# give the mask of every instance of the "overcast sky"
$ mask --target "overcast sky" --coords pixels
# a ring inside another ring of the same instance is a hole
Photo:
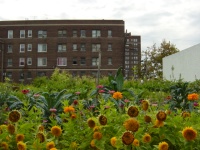
[[[200,0],[0,0],[0,20],[23,20],[27,19],[31,20],[44,19],[102,19],[110,19],[125,20],[125,30],[132,33],[134,35],[140,35],[142,40],[142,49],[143,51],[155,43],[158,47],[164,38],[165,39],[176,45],[179,50],[183,50],[199,43],[200,43]]]

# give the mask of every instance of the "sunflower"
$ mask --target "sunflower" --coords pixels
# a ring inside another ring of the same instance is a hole
[[[55,148],[55,144],[52,140],[50,143],[49,141],[46,145],[46,149],[49,150],[53,148]]]
[[[11,124],[10,123],[7,127],[7,129],[10,134],[14,134],[15,132],[15,126]]]
[[[137,117],[139,113],[138,108],[134,106],[130,106],[127,113],[130,117]]]
[[[158,146],[158,149],[161,150],[168,150],[169,146],[167,142],[160,142]]]
[[[159,111],[156,116],[156,118],[160,121],[165,121],[167,116],[167,114],[163,111]]]
[[[137,147],[138,145],[139,147],[139,140],[138,139],[134,139],[133,144],[133,145]]]
[[[20,141],[17,143],[17,146],[18,150],[26,150],[26,144],[24,142]]]
[[[148,133],[145,133],[144,137],[143,135],[143,142],[146,143],[150,142],[151,141],[151,137]]]
[[[146,115],[144,116],[144,120],[147,124],[148,123],[152,122],[152,120],[150,116]]]
[[[199,95],[195,93],[191,93],[193,94],[188,94],[188,96],[187,97],[189,101],[198,100],[199,99]]]
[[[75,110],[73,106],[67,106],[69,107],[64,107],[64,112],[66,113],[70,112],[69,113],[76,111]]]
[[[53,126],[51,129],[51,133],[55,136],[57,137],[61,135],[62,133],[62,131],[60,127],[58,126]]]
[[[144,111],[148,110],[149,104],[150,103],[146,100],[142,100],[142,108]]]
[[[102,125],[106,125],[107,123],[107,119],[104,115],[100,115],[99,118],[99,123]]]
[[[186,112],[184,111],[181,116],[184,118],[190,117],[190,113],[188,112]]]
[[[125,124],[123,124],[127,131],[128,130],[134,132],[136,132],[139,128],[139,123],[136,119],[132,118],[130,118],[123,123]]]
[[[125,145],[129,145],[133,143],[134,139],[134,137],[132,133],[128,131],[126,132],[122,135],[122,141]]]
[[[43,132],[45,128],[44,127],[43,125],[39,125],[38,130],[39,132]]]
[[[97,131],[93,133],[93,138],[99,140],[102,138],[102,133]]]
[[[168,115],[169,115],[173,112],[171,110],[167,110],[164,112]]]
[[[193,140],[197,137],[197,131],[195,130],[191,127],[185,127],[187,128],[183,129],[182,134],[184,138],[188,141],[192,141]]]
[[[111,145],[114,147],[116,146],[117,138],[116,137],[112,137],[110,140]]]
[[[1,142],[0,144],[0,148],[2,148],[2,150],[9,150],[9,147],[7,142]]]
[[[95,126],[93,129],[94,133],[96,131],[100,131],[101,127],[99,126]]]
[[[94,120],[90,118],[89,118],[87,122],[89,127],[92,128],[94,128],[96,124]]]
[[[24,134],[17,134],[16,137],[16,142],[23,141],[24,139]]]
[[[37,132],[36,138],[38,138],[41,144],[42,143],[45,141],[45,137],[44,133],[40,132],[38,134]]]
[[[94,139],[90,142],[90,145],[93,149],[95,146],[95,139]]]
[[[21,117],[21,113],[19,111],[15,110],[14,110],[10,112],[8,118],[11,122],[17,122]]]
[[[117,100],[124,98],[123,97],[121,92],[114,92],[112,97]]]
[[[164,122],[159,120],[156,120],[155,122],[155,126],[153,127],[160,127],[164,126]]]
[[[49,150],[58,150],[56,148],[52,148]]]

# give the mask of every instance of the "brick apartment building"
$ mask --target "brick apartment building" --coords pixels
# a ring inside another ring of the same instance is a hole
[[[0,21],[0,56],[1,72],[0,77],[2,82],[6,76],[15,82],[19,82],[30,83],[36,76],[51,76],[51,75],[55,68],[65,69],[74,75],[89,75],[96,76],[99,70],[101,75],[114,74],[121,65],[124,69],[124,72],[127,77],[133,76],[133,72],[131,72],[131,68],[135,65],[140,66],[141,53],[140,36],[133,36],[130,34],[124,32],[125,25],[123,20],[22,20],[18,21]],[[127,44],[130,47],[127,49]],[[127,53],[128,49],[130,53]]]

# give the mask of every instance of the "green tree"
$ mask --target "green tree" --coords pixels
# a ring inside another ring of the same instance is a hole
[[[170,43],[170,41],[168,42],[164,39],[158,48],[155,43],[152,47],[147,47],[147,50],[142,52],[143,54],[144,59],[143,60],[142,67],[143,76],[146,76],[147,78],[156,77],[162,78],[162,66],[163,66],[162,62],[162,58],[173,54],[179,52],[179,51],[174,44]]]

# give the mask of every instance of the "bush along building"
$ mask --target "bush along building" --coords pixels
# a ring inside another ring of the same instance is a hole
[[[134,36],[130,33],[124,32],[125,26],[123,20],[21,20],[17,21],[0,21],[0,57],[1,71],[0,78],[2,83],[6,77],[10,78],[12,82],[17,82],[30,83],[35,77],[46,76],[50,76],[56,68],[70,72],[73,76],[81,76],[86,75],[95,76],[99,75],[104,76],[115,73],[119,67],[123,67],[124,74],[127,78],[132,77],[137,77],[136,73],[133,68],[140,68],[141,52],[141,40],[140,36]]]

